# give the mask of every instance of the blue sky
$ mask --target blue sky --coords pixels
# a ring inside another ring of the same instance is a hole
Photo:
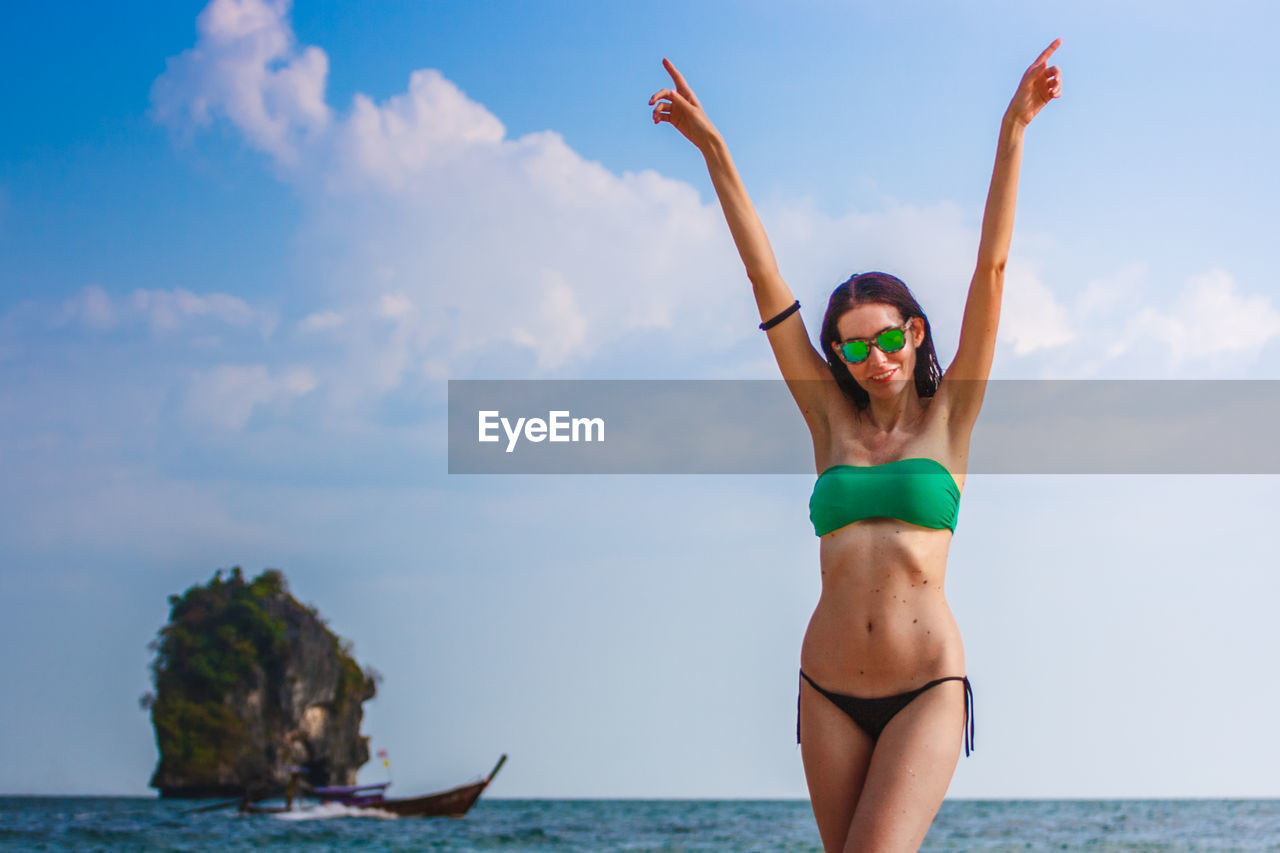
[[[386,678],[364,730],[391,752],[401,793],[455,784],[509,753],[495,796],[805,796],[793,725],[799,643],[818,593],[817,545],[806,520],[811,477],[451,477],[444,472],[446,378],[771,378],[775,370],[700,157],[670,128],[651,125],[647,97],[664,84],[663,55],[683,70],[730,145],[812,331],[831,288],[857,269],[886,268],[905,277],[930,313],[944,362],[953,354],[1001,112],[1026,64],[1057,35],[1065,92],[1030,128],[995,376],[1009,378],[1275,379],[1280,323],[1272,241],[1280,205],[1269,51],[1278,16],[1266,3],[1199,4],[788,4],[461,4],[298,2],[294,8],[247,2],[24,6],[5,29],[0,71],[10,81],[0,158],[0,642],[12,650],[0,664],[0,792],[143,793],[156,753],[138,698],[147,688],[147,643],[166,617],[166,597],[230,565],[277,567]],[[975,686],[978,751],[957,769],[952,796],[1276,796],[1272,647],[1274,477],[973,476],[967,483],[947,586]]]

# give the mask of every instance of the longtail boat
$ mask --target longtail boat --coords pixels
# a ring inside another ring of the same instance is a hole
[[[381,802],[385,799],[385,792],[390,782],[358,786],[331,786],[315,787],[310,790],[312,794],[323,802],[336,802],[344,805],[361,807]]]
[[[481,780],[436,793],[410,798],[385,798],[385,792],[390,783],[382,783],[360,786],[330,786],[313,789],[312,793],[324,803],[335,803],[352,807],[374,809],[403,817],[415,816],[426,817],[464,817],[496,775],[508,757],[503,754],[489,774]],[[240,805],[242,813],[271,814],[289,811],[287,807],[260,806],[246,802]]]

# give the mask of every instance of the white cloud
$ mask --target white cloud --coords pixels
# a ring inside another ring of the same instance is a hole
[[[308,314],[298,325],[298,331],[305,332],[321,331],[341,326],[345,321],[343,315],[335,311],[325,311]]]
[[[533,350],[515,369],[541,373],[583,363],[632,334],[662,330],[665,356],[676,359],[723,351],[754,335],[756,320],[748,283],[717,204],[703,204],[694,188],[649,170],[619,175],[581,157],[551,130],[508,139],[501,121],[434,69],[413,71],[406,91],[379,102],[359,94],[345,113],[323,110],[323,74],[304,75],[311,88],[285,88],[274,69],[291,68],[317,47],[299,48],[287,20],[287,5],[216,0],[202,13],[199,43],[173,62],[156,86],[157,111],[172,120],[224,118],[290,174],[308,204],[302,251],[334,307],[303,319],[299,331],[329,330],[343,352],[323,384],[347,403],[394,389],[408,378],[466,374],[468,367],[511,341]],[[784,274],[810,306],[853,271],[886,267],[913,285],[940,329],[958,329],[977,229],[956,205],[908,206],[831,218],[800,201],[761,208]],[[262,105],[290,104],[273,112]]]
[[[377,304],[377,314],[381,317],[388,319],[395,320],[406,318],[413,313],[414,307],[411,299],[403,292],[383,294],[379,298]]]
[[[161,334],[176,331],[184,319],[210,315],[232,326],[242,327],[250,325],[257,316],[255,311],[241,299],[226,294],[216,293],[201,296],[181,288],[170,291],[152,290],[134,290],[130,297],[131,306],[137,314],[145,318],[154,332]]]
[[[756,333],[750,289],[717,204],[703,204],[694,188],[651,171],[618,175],[578,155],[552,130],[509,139],[501,121],[435,69],[412,71],[405,92],[379,101],[358,93],[344,112],[325,105],[326,56],[319,48],[299,46],[288,22],[287,1],[214,0],[200,16],[197,45],[173,60],[153,90],[158,115],[181,127],[224,118],[289,176],[304,200],[305,224],[298,241],[302,266],[333,307],[304,317],[298,332],[324,332],[334,357],[315,366],[331,404],[346,409],[374,399],[411,381],[464,375],[512,342],[531,350],[531,357],[505,363],[518,376],[587,365],[630,336],[660,332],[663,359],[707,365],[706,353],[730,352]],[[782,270],[813,323],[831,289],[855,270],[885,269],[906,279],[929,313],[944,365],[958,336],[978,234],[976,213],[948,203],[828,216],[800,198],[759,206]],[[1123,351],[1089,352],[1086,368],[1065,349],[1086,321],[1094,327],[1123,307],[1136,316],[1135,291],[1147,272],[1135,264],[1089,284],[1073,299],[1060,299],[1029,261],[1014,259],[1009,268],[1000,340],[1023,365],[1045,356],[1064,359],[1076,369],[1099,370]],[[1190,313],[1231,300],[1210,285],[1205,294],[1167,313],[1148,308],[1132,333],[1168,342],[1187,332]],[[146,299],[150,325],[160,331],[195,310],[176,293]],[[268,394],[269,381],[245,378],[242,401]],[[206,296],[206,310],[234,323],[232,305],[216,308]],[[242,424],[245,405],[243,401],[227,421]],[[1265,311],[1257,333],[1271,335]]]
[[[225,118],[290,176],[309,203],[306,258],[335,302],[331,311],[306,318],[299,330],[337,329],[337,319],[367,322],[370,291],[381,294],[377,317],[393,316],[402,324],[394,333],[348,328],[343,340],[381,350],[337,369],[350,374],[350,396],[359,396],[371,372],[374,390],[393,388],[406,376],[454,371],[515,337],[535,351],[529,364],[546,371],[596,352],[603,342],[633,331],[666,327],[679,314],[693,337],[751,328],[746,284],[715,205],[703,205],[694,189],[649,171],[619,176],[577,155],[556,132],[538,132],[510,141],[501,122],[434,69],[412,72],[407,91],[379,103],[357,94],[349,111],[335,116],[324,105],[324,52],[296,45],[284,3],[213,1],[200,17],[198,43],[171,63],[153,89],[157,115],[177,126],[196,126]],[[730,313],[719,280],[737,284]]]
[[[543,273],[543,295],[534,313],[525,324],[511,331],[515,342],[536,350],[539,368],[552,368],[560,366],[582,346],[586,338],[587,322],[578,309],[573,292],[557,272],[549,270]]]
[[[194,375],[189,382],[182,412],[191,423],[234,431],[243,429],[258,405],[305,395],[314,390],[319,385],[311,371],[304,367],[289,368],[274,376],[266,365],[220,365]]]
[[[1067,377],[1153,378],[1167,376],[1222,376],[1224,371],[1238,377],[1257,370],[1257,358],[1265,345],[1280,335],[1280,315],[1268,294],[1244,292],[1231,274],[1218,268],[1190,277],[1179,289],[1151,287],[1148,265],[1135,261],[1087,283],[1068,310],[1053,313],[1062,320],[1064,333],[1079,329],[1081,333],[1066,340],[1076,345],[1053,352],[1039,362],[1046,376]],[[1001,337],[1017,333],[1008,327],[1022,325],[1016,321],[1002,324]]]
[[[505,137],[505,128],[497,118],[481,105],[469,99],[437,70],[425,69],[411,73],[408,93],[394,96],[379,106],[363,94],[356,94],[349,117],[338,132],[334,184],[369,182],[386,191],[399,192],[409,186],[407,179],[431,166],[439,166],[462,156],[473,146],[497,146]]]
[[[305,367],[294,367],[284,371],[279,380],[278,384],[281,391],[289,396],[301,396],[309,393],[317,387],[318,383],[311,370]]]
[[[1076,298],[1072,312],[1079,318],[1113,315],[1118,312],[1136,310],[1141,298],[1140,289],[1148,274],[1148,264],[1132,261],[1113,273],[1089,281]]]
[[[286,19],[290,0],[213,0],[197,18],[198,45],[169,60],[165,72],[155,81],[151,97],[157,119],[179,128],[189,121],[202,126],[221,115],[237,126],[253,146],[270,154],[282,164],[290,167],[299,163],[305,147],[324,131],[329,121],[329,109],[324,99],[328,62],[325,52],[312,46],[299,51]]]
[[[1192,277],[1167,311],[1152,307],[1144,308],[1132,321],[1124,340],[1139,344],[1145,340],[1165,344],[1171,364],[1176,367],[1205,358],[1225,356],[1255,356],[1268,341],[1280,334],[1280,314],[1267,296],[1259,294],[1247,295],[1240,292],[1232,276],[1223,270],[1214,270]]]
[[[118,318],[110,296],[102,287],[90,285],[83,288],[71,297],[64,301],[60,312],[55,321],[55,325],[61,325],[70,322],[79,321],[88,329],[99,331],[108,330],[115,326]]]
[[[197,294],[182,288],[170,290],[135,290],[127,296],[114,297],[98,285],[88,285],[64,301],[51,320],[56,328],[75,322],[92,331],[105,331],[136,324],[145,325],[155,336],[162,337],[184,331],[196,318],[207,318],[221,324],[237,328],[255,327],[264,339],[271,336],[277,322],[275,315],[264,309],[255,309],[239,298],[223,293]],[[192,338],[193,342],[210,340],[208,335]]]
[[[1033,271],[1024,264],[1011,260],[1007,267],[1000,327],[998,335],[1002,343],[1011,345],[1015,355],[1024,356],[1034,352],[1059,346],[1074,340],[1075,336],[1068,311]]]

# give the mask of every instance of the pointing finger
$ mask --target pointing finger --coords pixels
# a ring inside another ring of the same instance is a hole
[[[1047,62],[1048,58],[1058,49],[1062,42],[1061,37],[1053,41],[1037,58],[1032,67],[1038,66]]]
[[[680,84],[684,83],[684,79],[681,74],[670,61],[664,57],[663,64],[666,69],[676,83]]]
[[[683,76],[667,58],[663,59],[664,66],[668,71],[675,83],[677,91],[692,101],[696,102],[696,98],[693,93],[691,88]]]

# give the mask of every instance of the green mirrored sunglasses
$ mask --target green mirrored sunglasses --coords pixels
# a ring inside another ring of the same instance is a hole
[[[886,354],[897,352],[905,346],[905,329],[909,326],[909,322],[902,327],[886,329],[870,340],[856,339],[848,340],[838,344],[838,349],[845,361],[852,364],[862,363],[870,355],[870,346],[874,345]]]

